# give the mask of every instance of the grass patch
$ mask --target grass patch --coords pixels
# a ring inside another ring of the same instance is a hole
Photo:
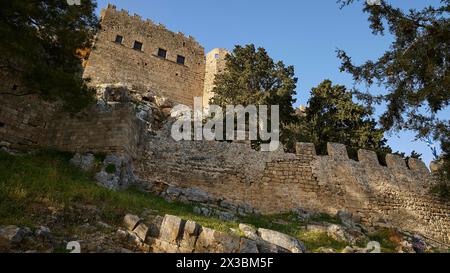
[[[218,219],[200,216],[193,213],[193,206],[176,202],[170,203],[159,197],[141,192],[134,188],[121,192],[110,191],[99,186],[94,181],[91,173],[84,172],[68,163],[72,155],[50,151],[42,151],[27,155],[13,156],[0,151],[0,225],[16,225],[31,226],[35,223],[34,210],[36,205],[59,208],[66,208],[76,204],[93,205],[100,209],[102,218],[112,224],[120,224],[125,214],[130,213],[141,214],[145,208],[156,210],[161,214],[171,214],[197,221],[201,224],[224,231],[228,229],[230,225]]]
[[[373,233],[369,234],[369,237],[371,241],[376,241],[380,243],[382,252],[385,253],[393,253],[397,252],[396,249],[399,245],[402,240],[402,235],[399,234],[395,231],[391,229],[383,229]]]
[[[200,225],[224,232],[230,232],[230,228],[238,229],[238,223],[245,223],[260,228],[267,228],[288,234],[297,238],[304,242],[308,250],[313,251],[319,247],[329,247],[339,250],[346,246],[335,241],[324,234],[307,232],[305,228],[306,223],[301,223],[295,213],[289,213],[265,216],[252,215],[241,217],[235,222],[229,222],[221,220],[216,217],[209,217],[198,215],[193,212],[193,205],[176,202],[169,202],[157,196],[142,192],[135,188],[119,192],[110,191],[97,185],[94,180],[92,172],[85,172],[73,166],[69,162],[72,154],[49,151],[41,151],[30,154],[15,156],[0,151],[0,225],[12,225],[36,227],[40,215],[36,212],[36,206],[65,209],[75,205],[92,205],[99,209],[102,220],[112,225],[121,226],[124,215],[128,213],[140,214],[146,209],[154,210],[160,215],[170,214],[198,222]],[[332,223],[338,223],[336,218],[324,214],[316,217],[312,221],[324,221]],[[67,231],[76,227],[67,227]]]

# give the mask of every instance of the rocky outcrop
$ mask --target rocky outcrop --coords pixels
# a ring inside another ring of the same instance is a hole
[[[136,235],[138,244],[143,245],[148,245],[150,252],[159,253],[264,253],[302,253],[306,251],[303,243],[292,237],[275,231],[264,229],[258,230],[258,234],[252,227],[243,224],[240,226],[241,230],[247,230],[244,233],[245,237],[241,237],[218,231],[202,226],[195,222],[190,220],[186,221],[176,216],[166,215],[162,220],[157,237],[153,237],[148,233],[149,229],[146,225],[142,223],[139,217],[132,215],[126,215],[124,219],[124,223],[127,228],[129,235]],[[146,235],[144,240],[144,234]]]

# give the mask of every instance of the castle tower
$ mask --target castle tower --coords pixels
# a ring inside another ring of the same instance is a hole
[[[91,85],[124,83],[133,86],[133,89],[143,93],[150,92],[156,95],[163,96],[177,103],[193,106],[194,97],[202,96],[204,87],[205,65],[205,57],[204,48],[191,37],[179,32],[177,33],[167,30],[163,25],[155,24],[149,20],[143,20],[139,15],[129,15],[127,11],[117,10],[115,6],[110,5],[101,12],[101,30],[97,33],[95,44],[87,62],[83,78],[91,78]]]
[[[209,105],[209,101],[214,95],[212,91],[214,87],[214,82],[216,75],[222,73],[225,68],[226,64],[225,57],[230,53],[226,49],[216,48],[209,52],[206,56],[205,79],[204,83],[203,100],[203,107],[207,107]]]

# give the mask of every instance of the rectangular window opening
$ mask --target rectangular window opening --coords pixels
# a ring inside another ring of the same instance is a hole
[[[177,55],[177,63],[180,64],[184,65],[185,63],[185,57],[180,55]]]
[[[167,50],[160,48],[158,50],[158,57],[164,58],[164,60],[167,56]]]
[[[117,35],[115,41],[115,43],[122,44],[123,42],[123,36],[119,35]]]
[[[143,45],[141,42],[135,41],[133,47],[133,49],[140,51],[142,51]]]

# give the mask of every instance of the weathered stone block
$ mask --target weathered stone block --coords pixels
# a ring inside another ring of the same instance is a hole
[[[130,231],[133,231],[138,225],[141,221],[141,220],[138,216],[130,214],[127,214],[124,218],[124,223],[125,227]]]
[[[406,162],[405,161],[401,156],[392,154],[388,154],[387,156],[386,154],[386,163],[388,167],[392,169],[407,170]]]
[[[333,158],[339,160],[347,160],[349,159],[345,144],[331,143],[327,143],[327,147],[328,155]]]
[[[358,158],[359,162],[360,162],[367,165],[374,166],[379,165],[379,161],[376,153],[373,151],[361,149],[359,150],[358,151]]]
[[[178,244],[178,241],[182,235],[185,222],[180,218],[175,216],[170,215],[166,215],[163,220],[161,226],[159,239],[168,242],[172,244]]]
[[[259,253],[256,242],[245,238],[241,238],[240,242],[239,253]]]
[[[259,234],[262,239],[269,242],[286,249],[292,252],[293,253],[301,253],[305,252],[305,249],[304,244],[295,238],[291,236],[275,231],[266,229],[261,229],[261,228],[257,230]]]
[[[197,222],[191,221],[190,220],[186,222],[182,238],[180,242],[180,247],[186,249],[191,249],[191,253],[194,248],[200,232],[201,226],[196,223]]]
[[[144,242],[145,242],[147,235],[149,229],[148,228],[145,224],[141,223],[132,231]]]
[[[429,169],[428,169],[423,161],[419,159],[413,158],[409,158],[408,160],[408,164],[409,168],[420,175],[429,175],[430,173]]]
[[[202,228],[195,247],[195,252],[204,253],[238,253],[240,246],[240,238],[236,237],[220,232],[207,228]]]
[[[316,152],[315,147],[313,143],[303,143],[299,142],[297,143],[295,148],[297,156],[298,155],[302,155],[315,156],[316,154]]]

